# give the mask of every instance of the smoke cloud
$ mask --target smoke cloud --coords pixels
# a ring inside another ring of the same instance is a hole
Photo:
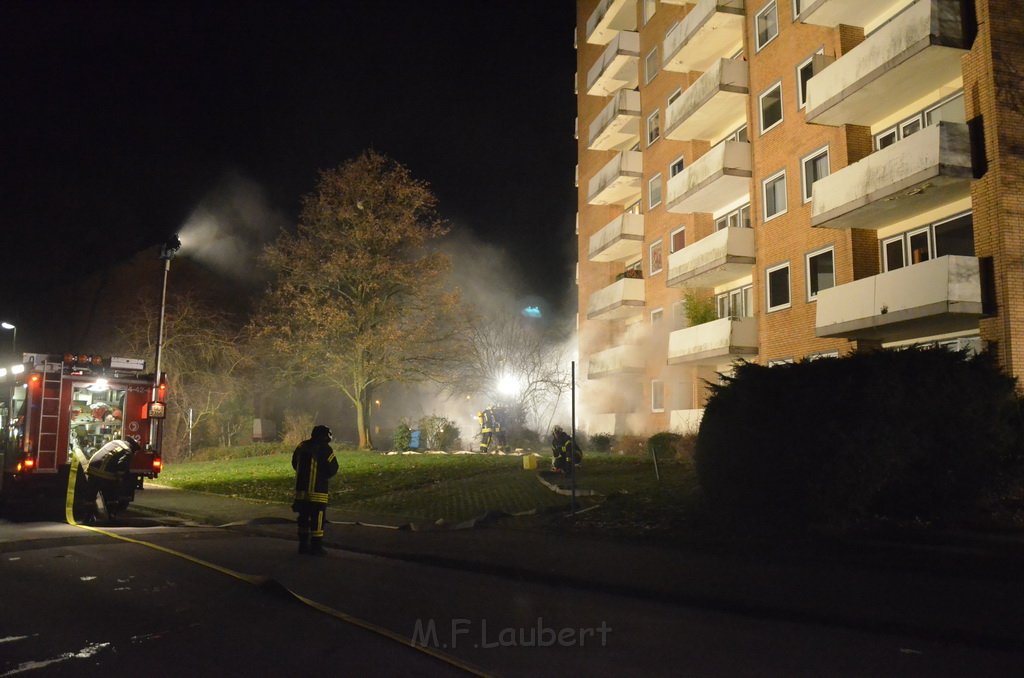
[[[243,283],[254,284],[260,281],[260,268],[255,265],[264,244],[275,238],[287,221],[284,215],[270,206],[262,188],[253,181],[236,174],[232,174],[225,177],[218,186],[202,200],[178,232],[182,245],[180,255],[191,257],[221,274]]]

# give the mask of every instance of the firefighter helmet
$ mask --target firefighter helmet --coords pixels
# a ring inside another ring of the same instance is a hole
[[[311,439],[330,443],[333,438],[332,432],[330,428],[324,425],[317,425],[312,429]]]

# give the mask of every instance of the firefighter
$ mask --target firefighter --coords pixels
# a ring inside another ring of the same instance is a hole
[[[561,426],[556,425],[553,429],[552,436],[553,469],[563,473],[568,473],[574,464],[579,465],[582,460],[582,452],[579,447],[575,442],[564,430]]]
[[[142,448],[137,441],[130,437],[125,440],[114,440],[107,443],[89,457],[83,465],[90,500],[95,496],[96,514],[100,519],[105,520],[109,518],[111,510],[123,508],[128,504],[121,499],[125,476],[129,473],[132,456]]]
[[[310,439],[303,441],[293,453],[292,466],[296,473],[295,500],[291,508],[298,514],[299,553],[305,553],[325,556],[326,552],[322,544],[328,496],[328,482],[338,471],[338,461],[329,443],[333,438],[331,430],[326,426],[318,425],[313,428]]]
[[[494,437],[498,453],[506,453],[510,450],[507,442],[507,433],[504,426],[505,416],[505,407],[497,407],[492,409],[494,425]]]
[[[480,452],[484,454],[488,452],[493,443],[493,414],[490,408],[477,413],[477,417],[480,423],[481,429],[480,436],[481,440],[480,445]]]

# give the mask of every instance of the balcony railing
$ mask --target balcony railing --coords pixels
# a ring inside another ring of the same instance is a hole
[[[625,374],[639,374],[645,370],[645,357],[642,348],[634,345],[624,345],[610,348],[591,355],[588,364],[588,378],[592,379]]]
[[[590,181],[588,188],[588,203],[592,205],[631,204],[640,198],[643,170],[642,153],[638,151],[623,151],[615,155]]]
[[[804,23],[832,27],[843,25],[864,27],[872,24],[905,0],[858,0],[854,3],[847,0],[804,0],[802,9],[797,19]]]
[[[939,122],[813,183],[812,227],[878,229],[893,223],[960,199],[969,195],[972,176],[971,153],[967,126],[961,123]]]
[[[641,108],[639,91],[623,89],[616,93],[589,126],[588,148],[592,150],[608,150],[632,147],[639,141]]]
[[[681,172],[669,180],[667,188],[667,211],[682,213],[704,212],[713,213],[744,197],[749,195],[751,176],[751,143],[728,140],[718,144]]]
[[[847,124],[873,125],[943,86],[962,78],[961,59],[970,44],[971,36],[966,36],[961,20],[960,3],[955,0],[917,0],[858,45],[808,80],[806,121],[835,126]]]
[[[604,262],[619,261],[636,258],[642,253],[642,247],[644,236],[644,215],[627,213],[618,216],[596,233],[590,237],[588,255],[589,260],[595,262]]]
[[[642,313],[645,302],[645,281],[641,279],[623,278],[591,294],[588,304],[587,313],[587,319],[613,320],[631,317]]]
[[[636,31],[636,0],[602,0],[587,20],[587,42],[593,44],[608,44],[618,32],[623,30]]]
[[[727,365],[739,359],[747,358],[758,353],[757,323],[755,318],[723,318],[673,332],[669,335],[668,364],[721,365]]]
[[[749,90],[748,63],[742,60],[719,59],[675,101],[668,108],[666,114],[666,137],[677,140],[703,139],[716,140],[745,123],[747,97]]]
[[[634,89],[638,83],[639,41],[639,34],[635,32],[621,31],[611,40],[605,50],[588,72],[587,85],[587,94],[595,96],[608,96],[621,88]]]
[[[733,227],[722,229],[670,255],[668,259],[668,274],[667,285],[688,288],[703,288],[714,287],[751,274],[751,268],[755,261],[755,242],[754,231],[750,228]]]
[[[899,341],[976,328],[982,309],[980,265],[976,257],[949,255],[820,291],[817,298],[816,333],[818,337]]]
[[[666,35],[663,44],[663,66],[665,70],[682,72],[695,71],[706,71],[716,60],[733,55],[743,47],[744,13],[744,0],[699,0],[681,22],[674,25]]]

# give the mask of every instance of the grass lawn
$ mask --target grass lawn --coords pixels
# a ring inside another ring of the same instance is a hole
[[[510,521],[517,526],[548,529],[565,527],[560,508],[568,508],[569,498],[552,492],[537,481],[537,472],[523,470],[521,457],[480,455],[384,455],[373,452],[338,450],[340,473],[330,482],[331,507],[364,511],[369,515],[390,514],[422,520],[456,522],[479,516],[488,511],[518,513],[537,509],[541,516]],[[692,505],[696,491],[692,465],[682,462],[663,462],[660,466],[661,480],[656,479],[651,459],[594,454],[587,456],[577,476],[577,487],[600,492],[599,507],[573,518],[571,529],[624,536],[678,529]],[[292,502],[294,477],[290,453],[278,453],[217,460],[168,463],[160,477],[160,483],[185,489],[285,503]],[[581,497],[581,507],[593,506],[596,500]],[[541,458],[540,467],[546,469],[550,460]]]

